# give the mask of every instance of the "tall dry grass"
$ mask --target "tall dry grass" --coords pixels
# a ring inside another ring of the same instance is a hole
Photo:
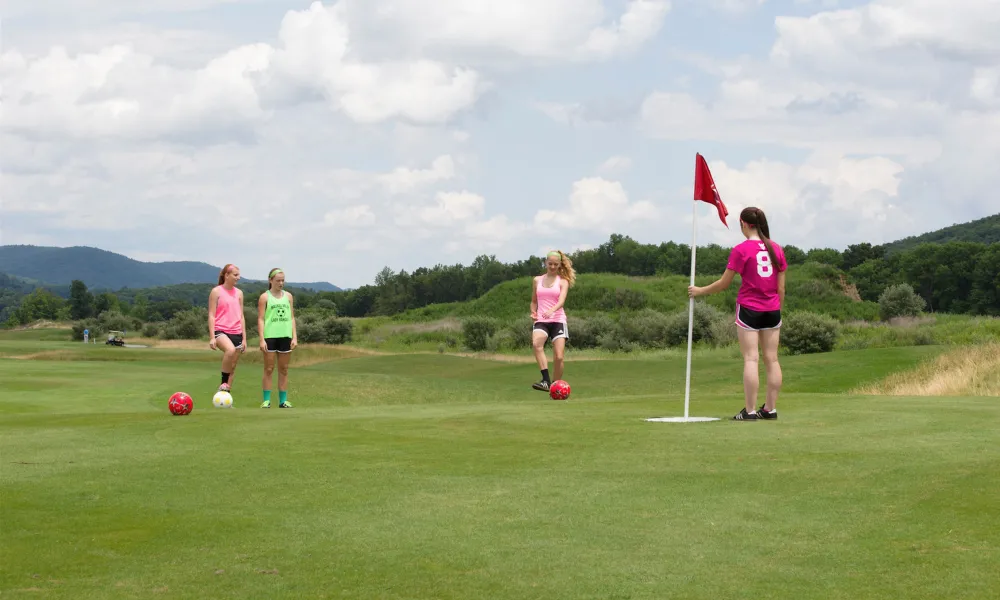
[[[881,382],[855,388],[854,393],[865,395],[916,396],[1000,396],[1000,343],[991,343],[954,349],[920,365],[915,369],[894,374]]]

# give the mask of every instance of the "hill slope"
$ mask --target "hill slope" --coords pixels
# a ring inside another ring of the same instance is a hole
[[[1000,213],[967,223],[958,224],[935,231],[902,239],[885,245],[886,251],[890,253],[904,251],[923,243],[974,242],[990,244],[995,243],[1000,243]]]
[[[0,271],[26,279],[53,285],[69,285],[74,278],[84,281],[90,288],[117,290],[123,288],[138,289],[188,283],[200,283],[216,281],[220,267],[201,262],[144,262],[135,260],[119,254],[91,247],[70,247],[66,248],[20,245],[0,246]],[[336,291],[341,288],[325,282],[309,283],[288,283],[292,286],[320,291]]]

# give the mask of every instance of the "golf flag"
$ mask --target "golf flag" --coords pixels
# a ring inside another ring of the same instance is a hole
[[[708,165],[704,157],[700,153],[696,153],[696,160],[695,178],[694,187],[694,199],[699,200],[714,205],[717,209],[720,220],[728,227],[726,220],[728,212],[718,192]]]

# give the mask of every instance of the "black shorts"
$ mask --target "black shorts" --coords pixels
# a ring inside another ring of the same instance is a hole
[[[243,338],[242,334],[232,334],[219,331],[215,331],[215,338],[217,339],[221,336],[226,336],[231,341],[235,348],[239,349],[243,343]]]
[[[265,342],[268,353],[290,353],[292,349],[291,344],[292,338],[288,337],[283,337],[279,338],[265,338]]]
[[[568,329],[566,324],[554,322],[536,322],[533,326],[533,331],[541,331],[546,333],[550,342],[561,338],[569,340]]]
[[[772,311],[756,311],[737,304],[736,323],[742,329],[755,331],[775,329],[780,328],[782,322],[780,310]]]

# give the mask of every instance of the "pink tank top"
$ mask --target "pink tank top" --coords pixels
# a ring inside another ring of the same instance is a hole
[[[228,290],[223,286],[216,286],[219,291],[216,313],[215,316],[215,331],[231,334],[243,334],[243,329],[241,324],[242,310],[242,306],[239,300],[237,289]]]
[[[555,281],[552,286],[548,288],[543,285],[544,276],[538,278],[536,286],[536,292],[538,304],[537,314],[539,322],[550,322],[566,324],[566,315],[563,307],[556,311],[552,316],[547,319],[543,319],[542,315],[557,305],[559,301],[561,293],[561,278],[557,275]]]

